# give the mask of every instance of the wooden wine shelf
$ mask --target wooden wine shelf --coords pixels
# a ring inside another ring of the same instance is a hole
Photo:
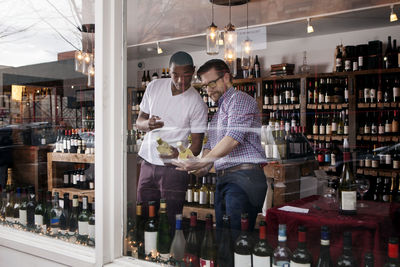
[[[332,109],[336,110],[345,109],[349,107],[348,103],[344,103],[340,104],[307,104],[307,109],[318,110],[332,110]]]
[[[210,208],[191,206],[184,206],[183,211],[183,217],[186,218],[190,218],[190,213],[192,212],[196,212],[197,214],[197,219],[199,220],[203,220],[205,221],[207,213],[208,214],[212,214],[213,216],[213,220],[215,223],[215,212],[214,208]]]
[[[396,108],[400,107],[400,103],[394,102],[390,102],[392,103],[358,103],[357,106],[359,108],[392,108]]]
[[[263,105],[263,109],[270,110],[292,110],[296,109],[299,110],[300,108],[300,104],[291,104],[283,105],[285,104],[281,104],[277,105]]]
[[[362,168],[357,168],[357,174],[361,174],[368,175],[376,177],[376,176],[391,177],[395,176],[400,173],[400,170],[396,170],[392,169],[388,170],[382,169]]]
[[[364,141],[381,142],[399,142],[400,138],[399,136],[385,136],[379,135],[375,136],[365,135],[357,135],[357,141]]]
[[[336,172],[337,170],[336,166],[319,166],[319,169],[322,170],[329,172]]]
[[[262,80],[262,78],[246,78],[242,79],[233,79],[233,85],[237,85],[253,83],[261,82]]]
[[[261,79],[264,81],[268,81],[283,80],[291,80],[300,79],[304,77],[306,77],[306,75],[301,74],[298,74],[294,75],[286,75],[270,76]]]
[[[79,202],[80,201],[82,201],[82,197],[85,196],[89,197],[88,198],[88,200],[91,204],[94,200],[95,195],[95,191],[93,190],[83,190],[75,188],[65,188],[59,187],[61,188],[53,188],[52,191],[53,196],[55,192],[58,192],[61,200],[61,197],[62,199],[64,193],[69,193],[69,197],[71,201],[73,199],[73,195],[78,195]]]
[[[307,139],[311,140],[322,141],[343,141],[345,137],[346,138],[348,139],[350,137],[347,135],[313,135],[307,135]]]
[[[57,162],[64,162],[83,163],[94,163],[95,159],[95,155],[93,154],[81,154],[65,153],[61,153],[49,152],[47,155],[48,161]]]

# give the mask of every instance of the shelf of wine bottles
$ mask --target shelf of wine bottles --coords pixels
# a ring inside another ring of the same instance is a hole
[[[270,109],[271,105],[284,105],[279,107],[282,111],[285,107],[287,108],[291,107],[285,105],[296,105],[297,107],[300,102],[300,79],[294,79],[292,80],[272,80],[263,82],[263,105]]]
[[[255,83],[247,83],[245,84],[234,84],[235,91],[236,90],[242,91],[244,92],[255,98],[257,98],[257,89],[258,85]]]
[[[201,178],[192,176],[191,175],[187,189],[185,200],[185,206],[191,207],[202,208],[208,208],[213,209],[214,205],[216,185],[216,177],[214,174],[210,174]]]

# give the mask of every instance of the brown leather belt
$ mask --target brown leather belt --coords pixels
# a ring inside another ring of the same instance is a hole
[[[261,164],[253,164],[246,163],[238,165],[232,167],[217,171],[216,170],[216,175],[219,176],[224,176],[225,174],[234,172],[242,170],[246,170],[257,169],[261,170],[262,169],[260,165]]]

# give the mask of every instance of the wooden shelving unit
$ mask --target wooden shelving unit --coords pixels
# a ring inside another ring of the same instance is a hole
[[[361,174],[366,175],[377,177],[377,176],[392,177],[400,173],[400,170],[390,169],[385,169],[361,168],[357,168],[357,174]]]
[[[94,190],[83,190],[75,188],[71,188],[59,187],[60,183],[59,179],[57,179],[57,171],[56,173],[57,168],[55,165],[60,162],[69,163],[75,163],[94,164],[95,160],[95,155],[91,154],[79,154],[59,153],[49,152],[47,154],[48,186],[48,190],[53,192],[59,192],[61,195],[65,193],[69,193],[71,200],[74,194],[78,195],[80,200],[84,195],[88,196],[90,202],[92,202],[94,198]]]

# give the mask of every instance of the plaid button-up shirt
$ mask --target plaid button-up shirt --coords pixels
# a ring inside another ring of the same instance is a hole
[[[233,151],[226,156],[213,162],[217,171],[232,167],[244,163],[266,163],[266,158],[265,153],[261,145],[260,135],[261,133],[261,120],[259,111],[255,99],[242,91],[238,91],[233,88],[229,88],[221,97],[218,102],[218,110],[213,117],[209,125],[208,134],[208,140],[204,148],[212,150],[225,136],[229,136],[241,143]]]

